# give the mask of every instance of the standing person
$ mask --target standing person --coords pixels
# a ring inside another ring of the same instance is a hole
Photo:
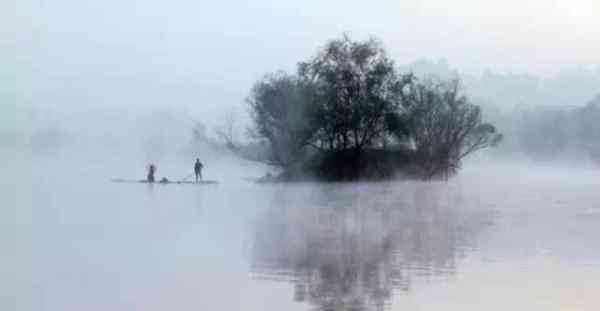
[[[148,168],[147,181],[147,182],[152,183],[156,182],[155,181],[155,175],[154,177],[156,170],[156,166],[153,164],[149,164]]]
[[[200,180],[202,180],[202,171],[203,165],[198,158],[197,160],[196,158],[195,166],[194,164],[194,169],[196,181],[197,182]]]

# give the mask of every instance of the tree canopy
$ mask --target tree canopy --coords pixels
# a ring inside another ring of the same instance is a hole
[[[459,167],[461,159],[478,150],[496,145],[502,138],[493,125],[483,122],[479,107],[471,103],[462,92],[458,80],[445,81],[419,80],[410,73],[400,73],[378,40],[354,41],[346,35],[338,39],[331,40],[314,56],[298,64],[296,75],[280,72],[266,75],[254,85],[247,100],[254,123],[253,132],[257,138],[267,141],[270,149],[269,163],[278,165],[289,171],[300,166],[303,173],[333,176],[334,179],[361,178],[374,168],[383,176],[401,167],[410,168],[421,178],[447,177]]]
[[[437,82],[429,80],[410,84],[407,91],[403,92],[403,105],[406,111],[408,132],[411,139],[414,144],[415,157],[424,178],[431,178],[437,175],[447,176],[459,167],[461,159],[478,150],[493,146],[499,143],[502,137],[491,124],[482,122],[481,108],[469,102],[468,98],[460,93],[460,81],[454,80]]]
[[[353,41],[346,35],[340,39],[332,40],[313,58],[299,65],[299,76],[305,81],[310,81],[314,88],[314,96],[311,103],[310,116],[316,125],[313,140],[318,148],[330,151],[341,151],[352,149],[359,152],[365,148],[377,145],[386,137],[386,116],[397,113],[400,107],[400,96],[405,81],[396,72],[393,61],[388,57],[378,40]]]
[[[268,74],[255,84],[247,100],[255,126],[251,132],[254,136],[265,139],[270,143],[271,155],[268,161],[272,164],[286,167],[296,162],[314,135],[314,131],[311,123],[307,121],[307,112],[311,89],[309,85],[296,76],[287,74],[283,72],[279,72],[272,74]]]

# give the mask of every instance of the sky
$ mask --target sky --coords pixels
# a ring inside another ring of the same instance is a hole
[[[227,107],[241,107],[253,83],[265,73],[281,69],[292,71],[296,63],[313,55],[327,40],[347,33],[358,40],[373,35],[379,38],[398,64],[410,63],[420,59],[445,59],[462,73],[479,74],[487,69],[504,73],[527,73],[549,77],[572,66],[600,66],[600,0],[515,0],[493,1],[471,0],[405,0],[393,1],[315,0],[293,1],[255,0],[188,1],[122,0],[87,1],[79,0],[9,0],[0,2],[0,54],[0,65],[7,70],[0,78],[15,86],[15,96],[19,105],[31,104],[47,107],[128,107],[133,110],[162,105],[174,105],[200,118],[213,119]]]

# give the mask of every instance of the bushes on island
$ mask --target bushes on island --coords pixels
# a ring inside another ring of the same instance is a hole
[[[378,40],[355,41],[346,36],[328,42],[314,57],[299,63],[297,72],[293,74],[282,72],[268,74],[255,83],[247,100],[253,120],[253,136],[267,144],[269,151],[263,161],[282,167],[284,179],[314,178],[330,180],[351,180],[363,178],[390,178],[400,173],[424,179],[446,178],[455,173],[464,157],[481,149],[496,145],[502,138],[493,125],[483,122],[479,106],[475,105],[462,93],[459,81],[420,80],[410,73],[400,73]]]

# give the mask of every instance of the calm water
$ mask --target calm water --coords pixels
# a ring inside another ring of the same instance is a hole
[[[243,179],[264,172],[250,164],[208,163],[205,176],[222,181],[218,186],[118,184],[108,182],[109,177],[136,177],[143,174],[138,167],[125,169],[127,162],[115,159],[91,160],[81,164],[65,155],[51,159],[35,159],[32,171],[19,181],[32,187],[4,188],[16,209],[5,211],[4,227],[10,232],[2,240],[9,250],[4,256],[2,310],[382,310],[600,310],[600,173],[587,170],[534,168],[508,166],[468,167],[461,175],[447,183],[390,182],[380,183],[257,185]],[[159,176],[186,176],[184,168],[159,164]]]

